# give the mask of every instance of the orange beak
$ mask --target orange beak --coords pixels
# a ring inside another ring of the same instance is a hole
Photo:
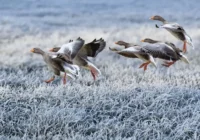
[[[149,18],[152,20],[154,20],[154,16],[153,16]]]
[[[115,42],[115,44],[118,44],[118,42]]]
[[[52,48],[48,51],[53,52],[53,48]]]
[[[30,52],[34,52],[34,48],[30,50]]]
[[[144,42],[144,40],[141,40],[141,42]]]

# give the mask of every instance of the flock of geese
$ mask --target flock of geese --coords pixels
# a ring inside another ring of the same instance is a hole
[[[101,38],[97,40],[96,39],[86,44],[84,40],[80,37],[74,41],[70,40],[67,44],[63,44],[63,45],[59,47],[55,47],[49,50],[49,52],[45,52],[39,48],[35,48],[31,49],[31,52],[36,53],[42,55],[44,60],[48,66],[54,73],[50,79],[44,82],[49,83],[54,80],[56,75],[63,77],[63,84],[66,84],[66,77],[70,77],[74,80],[79,74],[80,67],[89,70],[95,81],[97,76],[101,74],[100,70],[90,61],[89,61],[88,57],[95,57],[106,47],[106,42]],[[141,46],[134,44],[121,41],[116,42],[117,45],[124,46],[123,49],[109,48],[112,51],[120,55],[130,58],[139,58],[145,62],[138,67],[147,70],[147,66],[152,63],[156,67],[158,66],[153,58],[157,58],[166,60],[163,66],[169,67],[175,63],[176,61],[181,60],[185,62],[185,63],[189,63],[187,57],[183,54],[187,52],[187,44],[194,48],[191,37],[187,34],[183,27],[176,23],[172,23],[165,20],[163,17],[157,15],[150,18],[152,20],[157,20],[162,22],[164,24],[159,26],[156,24],[156,28],[164,28],[177,38],[183,42],[183,48],[182,50],[176,47],[173,43],[169,42],[164,42],[155,40],[147,38],[140,41],[144,42],[148,44]],[[64,73],[64,77],[62,74],[60,73]]]

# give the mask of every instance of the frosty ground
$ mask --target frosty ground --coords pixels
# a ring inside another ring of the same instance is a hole
[[[143,26],[138,26],[133,27],[113,28],[72,29],[66,31],[40,32],[32,34],[25,34],[15,35],[14,33],[1,39],[0,82],[0,139],[83,139],[160,139],[164,140],[175,139],[200,139],[200,85],[199,78],[200,74],[198,40],[200,33],[194,28],[187,29],[194,41],[196,48],[194,51],[190,46],[187,55],[190,61],[189,65],[182,62],[178,62],[169,69],[161,66],[162,61],[157,60],[158,64],[158,69],[150,65],[146,72],[138,68],[143,61],[135,59],[128,59],[117,55],[109,51],[108,47],[118,47],[113,43],[119,40],[140,44],[140,40],[146,37],[150,37],[154,39],[174,42],[178,47],[182,48],[182,43],[178,41],[166,31],[155,28],[149,25]],[[62,81],[59,77],[51,84],[44,83],[51,75],[42,59],[39,55],[30,53],[30,49],[34,47],[39,47],[46,51],[50,48],[68,42],[69,39],[75,39],[80,36],[88,42],[96,38],[103,37],[107,42],[106,49],[95,59],[90,59],[101,70],[102,74],[94,83],[89,71],[81,69],[81,76],[75,80],[68,79],[67,85],[62,85]],[[9,29],[4,28],[0,30],[7,33]]]

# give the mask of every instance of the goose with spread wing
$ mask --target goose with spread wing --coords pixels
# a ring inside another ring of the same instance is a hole
[[[176,61],[181,60],[185,62],[185,63],[189,63],[189,62],[186,56],[182,54],[182,50],[181,50],[174,45],[173,43],[169,42],[164,42],[158,41],[148,38],[145,39],[140,41],[143,42],[150,43],[142,47],[144,48],[155,58],[161,58],[159,59],[170,60],[168,61],[167,61],[162,65],[168,67],[175,63]]]
[[[48,80],[45,80],[46,83],[48,83],[52,82],[55,78],[55,76],[61,76],[62,71],[64,74],[63,80],[63,84],[66,84],[66,78],[67,76],[73,78],[73,80],[75,75],[75,77],[79,75],[79,67],[77,65],[73,65],[72,62],[71,63],[69,59],[68,62],[68,63],[59,58],[52,58],[53,55],[56,55],[54,54],[49,53],[45,52],[39,48],[35,48],[31,49],[32,54],[33,53],[36,53],[42,55],[43,58],[46,63],[50,69],[54,73],[52,77]]]
[[[108,48],[112,51],[116,52],[116,53],[125,57],[132,58],[138,58],[144,61],[146,62],[142,64],[139,68],[144,68],[144,71],[148,70],[147,69],[147,67],[151,62],[156,68],[156,64],[152,55],[148,53],[147,52],[144,48],[138,45],[136,45],[122,41],[117,41],[119,42],[114,43],[121,46],[123,46],[126,48],[119,50],[118,50],[114,48]]]
[[[100,70],[87,58],[90,57],[95,57],[105,48],[106,44],[106,43],[102,38],[98,40],[95,39],[91,42],[86,44],[80,49],[79,50],[77,54],[74,58],[73,60],[73,64],[75,64],[86,69],[90,70],[94,80],[96,80],[96,77],[101,74]],[[55,47],[49,50],[52,52],[60,52],[61,49],[63,49],[59,47]],[[73,42],[72,39],[71,42]]]
[[[164,24],[160,26],[159,27],[156,23],[156,27],[159,28],[163,28],[170,32],[170,33],[178,39],[184,42],[183,49],[184,54],[187,50],[186,44],[188,44],[194,48],[194,45],[193,45],[191,37],[187,34],[184,28],[177,23],[173,23],[166,21],[163,17],[156,15],[154,16],[153,16],[149,19],[153,20],[157,20],[162,22]]]

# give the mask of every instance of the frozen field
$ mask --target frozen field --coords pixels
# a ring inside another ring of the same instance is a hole
[[[109,1],[104,0],[95,2],[89,0],[77,1],[66,1],[62,0],[58,1],[48,0],[50,1],[22,0],[5,1],[0,0],[0,95],[0,139],[4,140],[51,139],[55,140],[64,139],[87,139],[91,140],[98,139],[117,139],[140,140],[144,139],[167,140],[178,139],[187,140],[200,140],[200,64],[199,50],[200,40],[200,14],[199,10],[200,4],[199,0],[176,0],[178,1],[169,0],[167,4],[164,0],[147,1],[149,0],[133,1],[129,0]],[[159,65],[163,62],[158,60],[158,69],[150,65],[146,72],[138,68],[142,61],[135,59],[128,59],[117,55],[109,51],[108,47],[116,47],[114,42],[121,40],[134,43],[141,44],[140,40],[149,37],[159,40],[170,41],[174,43],[181,48],[183,44],[165,30],[155,28],[155,23],[160,23],[148,19],[154,14],[159,14],[172,21],[178,22],[183,25],[194,41],[195,51],[190,46],[187,56],[190,61],[189,65],[182,62],[178,62],[173,66],[168,69]],[[69,40],[78,38],[80,36],[87,42],[91,41],[95,38],[104,38],[107,42],[106,49],[94,59],[90,59],[101,70],[102,74],[94,83],[89,71],[81,69],[81,74],[79,78],[75,80],[68,79],[67,85],[63,86],[60,78],[58,78],[51,84],[47,84],[43,82],[51,76],[41,56],[30,53],[30,49],[34,47],[39,47],[46,51],[53,46],[61,45]]]

